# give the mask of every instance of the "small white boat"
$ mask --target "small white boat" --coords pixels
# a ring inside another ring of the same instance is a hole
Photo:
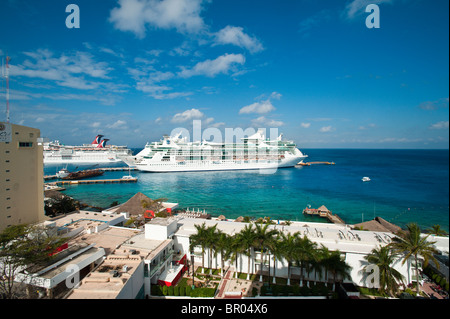
[[[122,177],[123,180],[127,180],[136,179],[136,178],[130,175],[127,175]]]
[[[367,182],[371,180],[369,177],[363,177],[362,180],[363,182]]]
[[[64,169],[62,169],[58,172],[56,174],[57,178],[61,178],[60,179],[67,177],[70,173],[65,167]]]

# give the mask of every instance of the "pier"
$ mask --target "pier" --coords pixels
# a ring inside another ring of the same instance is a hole
[[[111,167],[109,168],[98,168],[98,170],[105,171],[137,171],[137,168],[133,167]],[[56,173],[55,175],[48,175],[44,176],[44,180],[49,180],[56,179],[57,177]]]
[[[345,224],[345,222],[336,214],[332,214],[332,212],[327,209],[323,204],[322,206],[317,209],[310,208],[306,208],[303,210],[303,214],[309,215],[316,216],[328,219],[329,222],[336,224]]]
[[[111,167],[109,168],[98,168],[98,170],[107,171],[137,171],[137,168],[133,167]]]
[[[335,163],[333,162],[319,161],[315,161],[317,162],[311,162],[303,163],[305,162],[300,162],[297,164],[295,165],[302,166],[308,166],[320,164],[327,165],[335,165]]]
[[[137,178],[123,178],[119,179],[110,179],[90,180],[65,180],[57,181],[49,183],[46,183],[46,185],[56,185],[54,186],[60,185],[64,185],[85,184],[94,184],[115,183],[128,183],[137,182]]]

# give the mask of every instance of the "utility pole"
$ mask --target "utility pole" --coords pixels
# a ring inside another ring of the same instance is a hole
[[[9,123],[10,121],[10,116],[9,97],[9,64],[10,58],[8,55],[6,58],[6,68],[5,72],[6,76],[6,123]]]
[[[8,55],[6,58],[6,64],[4,67],[2,62],[2,77],[4,77],[6,81],[6,123],[9,123],[10,121],[10,116],[9,97],[9,62],[11,59]]]

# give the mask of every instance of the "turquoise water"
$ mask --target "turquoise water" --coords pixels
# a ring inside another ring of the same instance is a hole
[[[307,167],[278,169],[275,174],[261,174],[257,171],[198,172],[174,173],[152,173],[130,172],[140,180],[136,183],[68,186],[65,193],[92,206],[108,207],[114,200],[123,203],[137,192],[141,192],[152,198],[165,198],[169,201],[179,203],[180,207],[199,208],[215,216],[224,215],[228,218],[236,218],[240,216],[264,217],[269,216],[273,219],[325,222],[323,220],[302,215],[302,210],[309,204],[313,207],[324,205],[348,223],[358,223],[379,216],[402,227],[409,222],[417,222],[423,229],[438,224],[448,231],[449,227],[449,150],[340,150],[311,149],[303,151],[310,156],[306,161],[333,161],[337,165],[314,165]],[[105,175],[97,178],[120,178],[129,172],[106,172]],[[54,174],[56,167],[45,167],[46,174]],[[363,176],[371,177],[371,182],[361,182]]]

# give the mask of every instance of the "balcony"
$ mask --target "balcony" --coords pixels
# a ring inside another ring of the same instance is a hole
[[[172,248],[168,249],[167,253],[164,254],[158,257],[159,258],[159,262],[156,265],[150,264],[150,274],[149,276],[151,277],[161,268],[163,264],[169,260],[169,259],[172,260],[174,251]]]

